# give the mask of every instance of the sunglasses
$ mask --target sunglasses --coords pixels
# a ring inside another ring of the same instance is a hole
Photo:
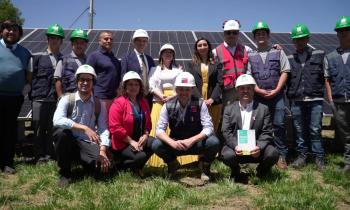
[[[225,31],[224,33],[227,35],[238,35],[239,33],[239,31]]]

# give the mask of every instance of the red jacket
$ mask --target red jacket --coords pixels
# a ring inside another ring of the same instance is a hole
[[[132,108],[130,102],[128,98],[123,96],[120,96],[114,100],[110,108],[109,113],[109,130],[111,135],[112,147],[115,150],[121,150],[125,148],[128,144],[124,140],[127,136],[131,137],[133,135],[134,127],[134,120]],[[139,100],[140,106],[145,115],[145,129],[149,132],[152,128],[149,108],[148,103],[145,99],[141,98],[143,99]]]

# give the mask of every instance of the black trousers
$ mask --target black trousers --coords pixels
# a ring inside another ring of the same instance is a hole
[[[92,173],[96,169],[96,165],[99,155],[99,145],[92,143],[82,141],[76,139],[73,135],[72,131],[68,129],[62,129],[60,128],[55,130],[53,134],[55,145],[55,149],[57,158],[57,162],[59,167],[59,174],[68,177],[71,175],[71,165],[73,161],[75,162],[80,161],[85,169]]]
[[[131,147],[131,145],[129,145],[122,150],[119,151],[113,150],[113,154],[115,159],[117,159],[121,160],[120,168],[124,170],[128,168],[135,169],[142,169],[148,160],[153,154],[152,148],[152,144],[154,140],[154,138],[150,136],[146,141],[145,145],[144,146],[143,151],[139,152],[134,152]]]
[[[336,132],[338,132],[336,136],[340,137],[341,138],[340,142],[344,142],[345,146],[344,157],[344,162],[346,165],[350,165],[350,103],[335,103],[334,117],[336,124],[337,127]]]
[[[251,156],[237,156],[234,150],[226,145],[222,148],[221,154],[221,158],[224,164],[228,166],[233,170],[235,169],[239,169],[239,163],[259,163],[259,167],[262,171],[266,171],[271,169],[273,165],[277,162],[279,157],[279,153],[275,147],[271,145],[266,146],[265,150],[260,151],[260,156],[256,158],[254,158]]]
[[[35,144],[35,153],[36,157],[43,157],[46,155],[54,156],[53,140],[52,136],[53,124],[53,117],[56,107],[57,102],[53,101],[33,101],[32,105],[33,107],[33,122],[34,126]]]
[[[4,166],[8,166],[13,167],[13,161],[15,153],[15,147],[17,140],[17,118],[19,114],[24,98],[23,96],[6,96],[0,95],[0,131],[1,135],[0,144],[0,169],[3,170]]]

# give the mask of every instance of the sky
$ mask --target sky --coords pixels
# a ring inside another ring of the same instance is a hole
[[[229,19],[236,19],[240,21],[242,26],[241,31],[251,31],[254,25],[261,20],[266,21],[272,32],[290,32],[293,26],[298,23],[302,23],[307,25],[311,32],[333,33],[336,21],[342,16],[350,16],[350,0],[247,0],[238,1],[234,0],[152,0],[144,1],[126,0],[122,1],[118,0],[94,0],[94,29],[123,29],[134,30],[140,28],[147,30],[184,30],[207,31],[221,31],[223,21]],[[12,0],[13,4],[22,12],[22,15],[25,19],[24,28],[45,28],[54,23],[58,23],[65,28],[88,28],[88,12],[84,13],[75,23],[75,21],[82,12],[89,7],[89,0]]]

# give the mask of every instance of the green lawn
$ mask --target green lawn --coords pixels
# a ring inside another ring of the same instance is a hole
[[[143,179],[138,178],[127,172],[122,173],[108,177],[103,177],[96,179],[89,177],[78,177],[69,187],[61,189],[56,186],[57,178],[57,167],[53,161],[42,165],[31,165],[18,162],[16,175],[8,175],[0,174],[0,209],[127,209],[264,209],[350,209],[350,175],[346,175],[339,171],[343,158],[339,155],[327,155],[328,164],[327,169],[321,173],[317,171],[315,165],[311,163],[302,170],[295,170],[291,169],[281,172],[274,168],[272,176],[262,181],[254,175],[254,165],[250,165],[243,169],[249,174],[249,185],[237,184],[228,179],[229,169],[217,161],[212,168],[215,176],[215,182],[201,186],[193,186],[182,180],[188,179],[198,181],[198,169],[185,168],[179,171],[180,177],[177,181],[168,180],[164,176],[163,169],[146,168],[147,178]],[[79,175],[81,170],[77,168],[75,172]]]

